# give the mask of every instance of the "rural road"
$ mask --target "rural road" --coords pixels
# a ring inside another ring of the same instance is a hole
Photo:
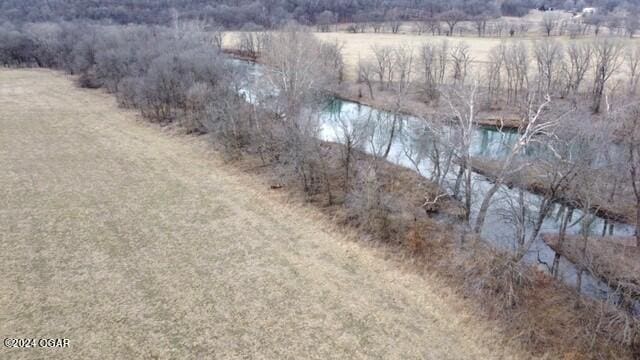
[[[1,359],[234,359],[468,359],[521,358],[517,351],[504,346],[499,334],[478,320],[437,281],[401,270],[396,262],[384,258],[383,251],[347,240],[333,231],[313,210],[286,203],[255,179],[224,164],[208,151],[204,140],[172,134],[138,120],[134,112],[116,108],[114,97],[100,91],[77,89],[64,74],[44,70],[0,70],[0,336],[4,338],[67,338],[69,348],[0,348]]]

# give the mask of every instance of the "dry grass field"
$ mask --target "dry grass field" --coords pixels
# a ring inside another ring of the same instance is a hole
[[[285,203],[284,196],[273,193],[257,179],[227,165],[210,152],[205,139],[183,136],[137,120],[135,113],[117,108],[113,97],[100,91],[78,89],[66,75],[46,70],[5,70],[0,70],[0,312],[0,333],[5,337],[70,338],[70,349],[0,349],[1,359],[176,359],[235,358],[268,359],[297,358],[464,359],[523,358],[516,350],[506,348],[499,334],[470,314],[469,305],[455,299],[440,280],[423,277],[400,267],[396,260],[385,258],[385,250],[371,248],[344,238],[310,208]]]
[[[462,42],[469,46],[473,62],[478,63],[486,62],[490,50],[504,41],[514,41],[514,39],[497,38],[459,37],[454,37],[408,34],[374,33],[361,33],[331,32],[323,33],[317,32],[313,34],[322,41],[331,42],[337,42],[342,45],[342,53],[346,67],[346,75],[348,79],[353,80],[357,79],[357,68],[360,60],[373,59],[374,54],[372,48],[374,46],[393,46],[404,45],[413,47],[417,52],[421,46],[428,42],[438,42],[446,39],[452,47]],[[239,41],[239,32],[227,32],[224,41],[224,47],[228,49],[237,49]],[[419,59],[416,53],[414,74],[418,74]],[[523,41],[533,41],[528,38]],[[515,40],[524,40],[519,38]]]
[[[419,77],[421,71],[419,53],[420,48],[427,43],[438,43],[446,40],[451,48],[460,43],[464,43],[469,47],[472,65],[481,68],[488,61],[490,51],[499,44],[520,41],[531,44],[535,41],[543,38],[538,36],[509,38],[505,37],[500,38],[492,37],[478,37],[474,36],[466,37],[455,36],[451,37],[444,36],[420,35],[408,33],[399,34],[381,33],[314,32],[315,37],[323,41],[342,44],[342,53],[346,67],[346,75],[349,80],[356,80],[359,60],[374,60],[373,46],[383,47],[387,46],[394,47],[401,45],[409,46],[414,49],[414,66],[413,77]],[[224,39],[223,47],[227,49],[239,49],[239,32],[226,32]],[[569,37],[553,37],[553,39],[563,42],[569,41]]]
[[[437,42],[445,40],[449,42],[450,46],[455,46],[459,43],[464,43],[468,45],[474,62],[486,62],[488,58],[490,50],[504,41],[514,41],[510,39],[469,37],[454,37],[408,34],[394,34],[384,33],[380,34],[368,33],[360,33],[333,32],[329,33],[315,33],[315,36],[323,41],[332,42],[337,42],[343,45],[343,54],[348,78],[353,79],[357,79],[357,67],[360,59],[373,59],[374,54],[371,46],[390,46],[394,47],[400,45],[411,46],[416,52],[427,42]],[[416,57],[415,66],[419,67],[419,60],[417,52]]]

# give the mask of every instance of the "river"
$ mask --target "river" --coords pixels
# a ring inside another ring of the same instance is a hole
[[[327,105],[321,109],[317,115],[320,122],[320,139],[328,141],[340,142],[342,129],[346,126],[358,126],[357,122],[387,120],[393,117],[391,113],[353,102],[339,99],[328,99]],[[493,198],[485,222],[481,236],[492,245],[507,250],[514,250],[516,225],[513,219],[513,201],[518,198],[520,189],[502,186]],[[416,170],[415,164],[407,155],[407,147],[411,141],[415,147],[415,139],[425,142],[430,141],[429,137],[423,135],[430,132],[426,120],[411,116],[401,115],[396,124],[396,133],[387,160],[400,165]],[[471,156],[499,159],[507,154],[509,149],[517,137],[517,133],[510,131],[500,132],[493,128],[478,126],[473,131],[471,145]],[[248,101],[255,102],[264,97],[260,96],[274,91],[264,79],[264,66],[234,59],[236,65],[246,67],[248,77],[241,91]],[[472,173],[472,197],[471,222],[475,219],[483,197],[494,184],[482,174]],[[538,265],[541,261],[551,265],[556,253],[538,237],[524,258],[528,263]],[[583,276],[582,292],[600,299],[608,294],[610,288],[590,276]],[[556,216],[562,204],[555,204],[553,210],[544,221],[540,233],[552,233],[557,234],[560,228],[560,218]],[[576,267],[562,257],[559,272],[561,279],[571,285],[575,285],[577,277]],[[523,191],[527,212],[531,217],[536,214],[537,207],[541,200],[540,196],[527,191]],[[614,222],[614,235],[629,236],[634,234],[635,226]],[[424,176],[428,178],[432,175],[433,163],[426,157],[419,165],[417,170]],[[373,131],[378,132],[371,137],[377,139],[389,139],[392,126],[375,126]],[[456,180],[457,170],[455,166],[447,175],[443,184],[445,189],[452,189]],[[589,231],[597,234],[602,231],[605,219],[596,217]],[[582,223],[577,221],[567,228],[567,234],[580,234],[582,230]],[[370,153],[376,151],[376,144],[368,144],[362,149]],[[534,226],[530,217],[526,224],[526,231],[530,234]],[[583,215],[581,211],[576,209],[572,219],[578,219]],[[536,151],[528,151],[526,156],[535,156]]]

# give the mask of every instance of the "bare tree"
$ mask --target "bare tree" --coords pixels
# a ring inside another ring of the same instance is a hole
[[[437,86],[443,84],[447,69],[449,49],[448,42],[444,40],[438,45],[430,43],[425,43],[420,50],[420,59],[422,71],[422,77],[424,81],[424,85],[423,90],[428,99],[435,99],[437,96]]]
[[[354,151],[360,150],[370,136],[371,126],[371,113],[369,112],[368,116],[364,116],[356,118],[346,118],[341,115],[342,113],[338,111],[336,115],[331,118],[331,122],[336,140],[343,145],[339,147],[341,154],[344,171],[344,175],[343,190],[345,194],[349,193],[351,185],[352,173],[354,171],[353,166]]]
[[[528,165],[526,162],[513,167],[518,157],[527,146],[536,141],[536,136],[542,136],[549,137],[553,128],[557,125],[557,120],[542,120],[543,112],[550,103],[550,99],[548,96],[543,103],[538,106],[534,111],[530,105],[527,116],[519,130],[518,138],[512,144],[505,158],[501,159],[499,169],[493,177],[492,181],[493,183],[492,187],[486,192],[481,204],[475,224],[474,231],[478,233],[482,230],[486,216],[487,211],[491,203],[493,197],[503,184],[506,179],[511,173],[516,172]]]
[[[521,22],[520,21],[517,25],[517,32],[522,35],[527,35],[529,32],[530,27],[530,23],[525,21]]]
[[[369,131],[368,146],[376,161],[388,159],[392,146],[397,139],[403,127],[403,118],[394,112],[380,111],[375,110],[371,112],[372,120],[368,123],[370,124]]]
[[[545,33],[549,37],[559,26],[561,22],[561,17],[559,13],[555,12],[545,12],[542,18],[542,26]]]
[[[351,24],[347,27],[347,31],[351,33],[362,33],[366,32],[367,27],[367,23],[361,22],[356,22]]]
[[[566,88],[565,93],[577,92],[591,64],[593,51],[592,44],[588,42],[583,42],[579,43],[571,42],[566,46],[566,61],[563,61],[562,70],[565,80]]]
[[[360,59],[358,63],[358,80],[365,83],[368,89],[370,98],[373,100],[374,98],[373,85],[371,84],[375,81],[374,79],[376,71],[375,64],[374,66],[371,62]]]
[[[528,87],[529,52],[527,45],[526,45],[520,41],[517,42],[511,43],[502,48],[503,52],[502,54],[504,61],[506,75],[507,91],[507,103],[516,103],[520,94],[521,96]]]
[[[307,105],[319,101],[323,92],[338,81],[339,74],[330,59],[334,57],[333,51],[327,53],[327,47],[313,37],[311,33],[293,25],[273,35],[268,48],[265,49],[264,60],[271,65],[266,73],[267,78],[273,87],[278,90],[278,107],[282,113],[293,118]]]
[[[389,88],[394,79],[393,80],[395,61],[395,56],[393,48],[388,46],[382,46],[374,45],[370,48],[374,54],[375,61],[376,65],[376,71],[381,87]]]
[[[253,58],[257,58],[268,46],[269,40],[271,36],[271,33],[258,29],[249,27],[249,29],[240,33],[239,38],[239,48],[241,52],[245,55]]]
[[[225,155],[233,159],[241,156],[242,150],[251,144],[254,130],[251,126],[251,114],[249,108],[242,98],[234,95],[229,95],[217,94],[208,90],[206,85],[196,85],[190,89],[189,98],[192,114],[189,118],[193,117],[195,121],[201,122],[206,130],[214,139],[217,143],[222,145]]]
[[[563,201],[564,205],[559,207],[558,216],[562,218],[559,233],[562,240],[571,221],[576,207],[583,206],[587,212],[591,211],[591,205],[586,205],[579,201],[573,201],[571,198],[567,199],[567,193],[577,188],[592,191],[589,185],[590,169],[598,144],[591,136],[595,133],[590,129],[576,132],[576,124],[582,122],[581,116],[569,116],[567,112],[562,120],[557,123],[553,136],[547,137],[540,142],[545,150],[536,157],[535,166],[540,177],[538,181],[545,189],[535,202],[534,211],[530,214],[532,225],[529,236],[519,247],[517,254],[517,259],[521,260],[528,251],[540,233],[544,220],[550,216],[558,201]],[[550,270],[553,274],[557,269],[559,258],[555,258]]]
[[[452,125],[456,134],[454,139],[456,151],[456,155],[459,168],[453,191],[453,195],[457,197],[460,191],[460,187],[464,186],[464,195],[463,206],[465,210],[464,217],[469,222],[472,202],[472,177],[473,169],[472,165],[471,148],[472,141],[478,110],[477,102],[479,94],[479,81],[474,79],[469,86],[464,87],[460,86],[455,86],[444,92],[443,96],[448,105],[449,109],[453,115]]]
[[[586,17],[583,21],[592,28],[595,36],[598,36],[603,25],[607,24],[607,20],[604,16],[597,14]]]
[[[414,170],[424,178],[428,178],[437,185],[438,191],[434,194],[426,194],[422,207],[428,215],[438,208],[439,201],[449,195],[446,191],[446,179],[452,164],[454,155],[454,149],[451,145],[453,144],[450,137],[452,133],[445,124],[444,122],[432,119],[425,121],[424,127],[421,131],[415,129],[404,134],[401,138],[401,143],[404,154],[406,158],[412,165]],[[431,161],[431,169],[427,168]]]
[[[585,24],[581,22],[577,21],[570,21],[566,23],[566,29],[570,38],[573,39],[577,38],[577,37],[585,34],[587,28]]]
[[[387,158],[391,150],[391,147],[396,137],[396,133],[402,130],[403,126],[402,108],[408,93],[412,75],[413,67],[413,49],[408,46],[398,46],[394,51],[394,62],[395,72],[397,72],[397,80],[394,85],[394,106],[392,110],[392,123],[390,128],[389,137],[383,158]]]
[[[424,18],[422,22],[424,27],[432,34],[430,35],[440,35],[442,31],[441,25],[441,21],[438,18],[430,16],[425,18]]]
[[[502,37],[502,35],[505,30],[507,26],[506,22],[503,20],[499,19],[494,22],[492,27],[494,35],[498,37]]]
[[[558,42],[548,39],[534,42],[533,51],[537,66],[538,74],[538,91],[543,96],[551,93],[553,83],[558,69],[558,65],[563,57],[563,48]]]
[[[609,35],[621,35],[624,30],[624,27],[623,18],[619,16],[611,15],[607,17],[606,25],[608,29]]]
[[[606,83],[621,65],[621,57],[623,50],[623,44],[618,40],[611,38],[602,38],[597,40],[593,44],[593,52],[595,68],[594,71],[594,83],[592,93],[592,104],[591,108],[594,113],[600,113],[601,106],[605,90]]]
[[[485,14],[481,14],[474,17],[473,18],[473,23],[477,33],[478,37],[483,37],[486,33],[488,20],[491,18],[487,15]]]
[[[624,56],[624,62],[627,66],[629,82],[628,80],[628,90],[631,95],[635,95],[637,91],[638,86],[638,82],[640,79],[640,46],[636,44],[628,44]]]
[[[333,69],[332,76],[337,76],[338,83],[344,82],[345,70],[345,65],[343,55],[344,43],[337,40],[330,42],[322,42],[320,50],[322,54],[321,60],[323,61],[324,65],[329,67]]]
[[[488,92],[487,97],[488,105],[490,106],[498,99],[502,89],[502,73],[504,65],[504,58],[502,55],[504,52],[504,48],[505,44],[503,43],[491,49],[489,53],[489,60],[487,64],[487,84]]]
[[[389,10],[385,16],[385,20],[386,20],[392,33],[394,34],[398,33],[402,24],[402,14],[400,10],[396,8]]]
[[[640,246],[640,108],[637,106],[632,106],[624,120],[621,133],[624,134],[623,143],[627,155],[625,160],[629,175],[629,180],[635,199],[636,217],[635,215],[636,229],[635,234],[637,246]]]
[[[214,90],[207,84],[198,82],[189,87],[186,96],[186,114],[181,118],[179,120],[182,126],[189,132],[206,132],[207,114],[207,105],[212,99],[212,94],[214,94]]]
[[[332,202],[330,179],[327,173],[326,158],[322,156],[322,150],[318,141],[319,123],[316,110],[322,104],[323,94],[326,90],[337,84],[339,75],[333,65],[333,53],[310,33],[295,25],[290,25],[274,35],[264,53],[264,60],[271,65],[265,75],[273,88],[278,91],[275,99],[274,110],[279,114],[280,122],[284,136],[284,154],[300,178],[305,192],[314,193],[321,182],[327,191],[328,201]]]
[[[464,42],[460,42],[453,48],[450,54],[452,61],[453,74],[452,74],[454,81],[463,84],[467,75],[469,65],[472,60],[470,54],[470,49],[468,45]]]
[[[337,16],[332,12],[328,10],[326,10],[316,16],[316,24],[318,28],[319,31],[324,32],[329,32],[330,28],[331,25],[336,23],[337,21]]]
[[[213,42],[215,47],[220,50],[223,48],[224,40],[225,36],[225,32],[218,28],[218,29],[213,30],[212,37],[213,35]]]
[[[467,16],[464,12],[456,9],[453,9],[440,14],[440,19],[446,23],[448,27],[447,36],[453,36],[456,25],[465,20]]]
[[[26,24],[23,26],[23,30],[26,34],[37,46],[38,51],[33,55],[38,66],[59,66],[59,60],[55,58],[61,56],[61,41],[59,40],[62,36],[63,29],[59,24],[51,23],[35,23],[31,24]],[[2,40],[6,44],[12,43],[6,38]]]
[[[399,109],[399,103],[406,97],[412,80],[414,65],[414,51],[412,47],[405,45],[401,45],[394,49],[395,65],[395,70],[397,74],[397,78],[395,90],[397,99],[396,103]]]

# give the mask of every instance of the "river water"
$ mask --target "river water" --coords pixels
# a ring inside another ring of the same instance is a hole
[[[373,122],[371,141],[363,145],[362,150],[372,153],[379,153],[382,142],[387,145],[390,135],[394,114],[354,102],[337,99],[329,99],[326,106],[316,113],[320,123],[320,138],[328,141],[341,142],[344,129],[362,125],[363,122]],[[422,159],[417,168],[408,153],[416,147],[416,142],[422,142],[423,147],[433,140],[428,137],[430,127],[426,120],[411,116],[401,115],[395,123],[395,133],[387,160],[420,172],[424,176],[428,178],[432,176],[433,164],[428,157]],[[502,249],[515,250],[516,223],[514,219],[514,199],[518,199],[520,189],[502,186],[493,198],[482,232],[482,237],[491,244]],[[508,131],[500,132],[493,128],[479,126],[474,129],[472,136],[471,155],[493,159],[504,157],[517,137],[517,133]],[[265,69],[262,65],[233,60],[239,66],[246,67],[248,77],[240,92],[251,102],[256,103],[265,98],[265,94],[273,94],[274,90],[264,79]],[[473,172],[472,181],[472,197],[471,224],[474,220],[484,196],[493,184],[485,176]],[[555,254],[538,236],[525,257],[526,262],[537,264],[541,261],[551,265]],[[606,285],[587,275],[583,277],[582,289],[583,293],[600,298],[606,296],[609,290]],[[556,216],[562,205],[556,203],[553,210],[543,223],[540,234],[549,233],[557,234],[560,228],[561,217]],[[576,268],[562,257],[559,270],[561,279],[572,285],[576,283]],[[529,217],[535,216],[541,197],[527,191],[522,191]],[[614,235],[629,236],[633,235],[635,227],[621,223],[614,223]],[[442,185],[446,189],[454,189],[458,169],[454,165],[445,178]],[[595,234],[601,233],[605,219],[596,217],[589,230]],[[567,228],[567,234],[580,234],[583,230],[581,222],[577,221]],[[525,227],[528,234],[532,232],[534,221],[530,218]],[[578,219],[583,215],[581,211],[576,209],[572,219]],[[535,156],[535,150],[529,150],[527,156]],[[268,106],[267,102],[263,102],[264,106]]]

